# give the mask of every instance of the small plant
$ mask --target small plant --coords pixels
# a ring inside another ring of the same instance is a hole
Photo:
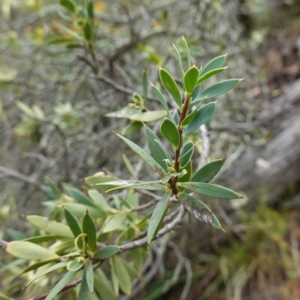
[[[22,278],[31,273],[26,288],[37,282],[44,294],[35,299],[52,299],[60,293],[79,285],[81,287],[74,292],[77,299],[89,299],[92,295],[96,299],[116,299],[120,289],[124,294],[131,295],[132,280],[141,276],[150,243],[176,227],[182,220],[186,210],[197,219],[214,227],[222,230],[221,224],[208,206],[194,197],[193,193],[215,198],[230,199],[243,198],[239,194],[227,188],[209,183],[223,166],[224,159],[212,161],[196,171],[192,171],[194,148],[195,132],[212,117],[215,110],[216,102],[203,103],[231,90],[241,80],[237,79],[225,80],[214,84],[203,90],[200,85],[214,75],[224,70],[225,55],[217,57],[200,69],[193,65],[188,46],[183,38],[186,48],[186,53],[188,60],[188,69],[184,72],[180,55],[175,45],[174,48],[182,74],[182,90],[168,71],[160,67],[159,74],[161,83],[172,98],[176,108],[171,110],[164,95],[157,86],[152,85],[153,92],[161,104],[164,111],[149,112],[143,108],[144,99],[136,93],[133,97],[135,106],[130,108],[136,112],[125,116],[133,122],[140,122],[138,127],[148,121],[153,121],[165,116],[160,125],[160,132],[173,151],[169,152],[155,132],[144,124],[144,131],[150,153],[121,134],[115,134],[125,143],[160,177],[155,181],[142,181],[138,179],[130,162],[124,157],[125,162],[134,180],[125,180],[104,172],[100,172],[84,179],[86,194],[65,183],[62,193],[49,179],[45,190],[54,201],[46,203],[52,208],[52,216],[61,221],[53,221],[37,215],[27,216],[27,221],[37,229],[32,237],[22,240],[9,242],[1,241],[1,245],[8,253],[30,263],[22,272]],[[139,192],[153,198],[147,202],[140,205]],[[148,81],[144,79],[144,95],[148,94]],[[41,280],[44,276],[50,273],[51,277]],[[53,287],[47,292],[50,283]],[[118,116],[115,112],[109,116]],[[118,193],[125,189],[127,193]],[[64,211],[64,219],[60,214]],[[113,198],[109,195],[114,192]]]

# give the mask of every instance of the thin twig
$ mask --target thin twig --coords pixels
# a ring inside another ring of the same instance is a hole
[[[184,207],[181,204],[178,214],[174,220],[165,226],[165,227],[158,231],[157,235],[155,236],[153,240],[157,239],[172,230],[177,225],[182,221],[185,211]],[[147,238],[147,237],[132,242],[126,243],[120,246],[120,251],[126,251],[135,248],[140,247],[146,245],[148,241]]]
[[[10,177],[12,177],[18,179],[27,183],[32,184],[36,186],[41,189],[43,189],[45,186],[41,183],[36,180],[21,173],[17,171],[6,167],[0,166],[0,172],[1,172],[6,175]]]

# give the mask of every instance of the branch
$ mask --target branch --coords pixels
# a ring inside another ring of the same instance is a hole
[[[181,205],[179,209],[178,214],[174,220],[165,226],[165,227],[158,231],[157,235],[153,238],[156,239],[157,239],[164,235],[173,229],[177,225],[181,222],[184,216],[185,210],[183,206]],[[147,244],[147,237],[145,237],[145,238],[124,244],[120,246],[120,250],[121,252],[129,250],[135,248],[143,246]]]
[[[17,171],[6,167],[0,166],[0,172],[1,172],[6,175],[10,177],[12,177],[18,179],[27,183],[32,184],[36,186],[40,189],[42,190],[44,187],[45,186],[41,183],[32,178],[25,175]]]
[[[117,83],[111,79],[106,76],[102,75],[101,76],[100,74],[94,77],[91,77],[99,81],[102,81],[109,85],[117,91],[121,92],[125,94],[131,95],[135,93],[136,91],[133,90],[123,86]],[[158,101],[158,100],[150,95],[147,95],[147,99],[150,100],[154,101]]]

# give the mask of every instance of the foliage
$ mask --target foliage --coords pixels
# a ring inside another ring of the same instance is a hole
[[[128,135],[143,127],[148,147],[150,153],[123,135],[116,134],[134,153],[156,173],[157,180],[148,181],[140,180],[129,160],[124,159],[128,169],[134,179],[126,180],[105,172],[100,172],[85,179],[83,192],[68,184],[63,184],[63,192],[49,179],[43,189],[53,200],[45,203],[50,212],[50,220],[38,215],[27,215],[27,220],[35,229],[31,237],[10,242],[0,241],[5,251],[16,258],[22,269],[21,277],[28,280],[25,288],[31,287],[34,293],[46,292],[45,296],[36,296],[40,299],[52,299],[62,292],[78,287],[68,293],[79,299],[115,299],[121,292],[127,295],[131,294],[133,279],[141,277],[147,253],[152,241],[163,236],[183,220],[185,209],[198,219],[218,229],[222,229],[220,222],[207,205],[195,198],[194,193],[214,198],[233,199],[243,198],[238,193],[223,187],[209,183],[219,171],[225,159],[213,161],[193,172],[194,160],[193,155],[197,137],[196,131],[210,120],[215,110],[216,102],[203,103],[231,90],[240,80],[236,79],[223,80],[203,89],[201,85],[209,78],[224,70],[225,55],[216,58],[209,62],[201,69],[192,64],[193,59],[188,45],[183,37],[183,42],[188,69],[184,71],[184,62],[180,53],[175,45],[174,49],[182,74],[181,80],[176,79],[166,70],[160,67],[159,76],[162,85],[174,102],[170,103],[157,85],[152,85],[153,92],[162,106],[161,110],[148,111],[145,104],[148,96],[148,86],[147,71],[143,72],[143,96],[133,93],[133,102],[120,111],[108,114],[109,117],[125,117],[131,121],[122,133]],[[94,73],[98,75],[98,65],[94,54],[95,28],[93,4],[90,0],[84,3],[65,0],[59,3],[71,14],[78,33],[68,31],[70,38],[52,38],[47,43],[63,43],[69,48],[86,47],[92,59],[91,64]],[[48,122],[60,133],[63,126],[75,127],[80,121],[73,112],[71,105],[67,104],[59,109],[60,118],[46,117],[42,110],[36,106],[31,107],[19,102],[19,107],[24,113],[24,118],[15,129],[16,133],[29,137],[34,142],[41,138],[41,125]],[[159,128],[163,141],[145,124],[163,118]],[[23,283],[21,281],[10,289],[10,294],[16,294]],[[139,193],[147,195],[152,199],[144,203],[140,203]],[[52,274],[46,279],[42,276]],[[53,287],[48,291],[49,283]]]

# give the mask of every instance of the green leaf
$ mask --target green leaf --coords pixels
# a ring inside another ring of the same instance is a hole
[[[144,150],[140,147],[128,139],[118,134],[117,134],[132,150],[154,170],[162,174],[164,174],[166,173],[164,169]]]
[[[188,141],[189,142],[185,143],[181,151],[181,154],[179,159],[180,161],[180,167],[183,168],[188,164],[191,159],[192,156],[194,151],[194,144],[192,142]]]
[[[113,256],[113,261],[116,273],[119,283],[120,287],[122,290],[126,295],[130,295],[131,293],[131,280],[129,275],[124,265],[122,260],[117,256],[115,256],[114,258]]]
[[[90,293],[86,279],[86,273],[84,272],[82,280],[80,285],[80,289],[78,295],[78,300],[90,300],[91,293]]]
[[[112,215],[107,218],[103,226],[102,232],[105,233],[113,231],[119,229],[121,230],[124,226],[125,221],[127,218],[127,214],[123,213],[116,215]]]
[[[219,171],[223,165],[225,161],[225,159],[220,159],[218,160],[212,161],[201,168],[193,175],[191,181],[194,182],[202,182],[207,183],[211,181]]]
[[[75,238],[76,237],[82,233],[80,226],[73,214],[66,208],[64,206],[64,214],[67,222]]]
[[[132,121],[134,122],[130,122],[122,131],[122,135],[130,135],[137,131],[142,127],[143,127],[143,123],[139,121]]]
[[[182,78],[184,74],[184,70],[183,69],[181,57],[179,52],[175,45],[173,43],[173,48],[174,48],[177,60],[179,64],[182,75]]]
[[[86,211],[85,215],[84,215],[82,223],[82,227],[83,233],[86,233],[88,238],[87,242],[89,247],[91,251],[95,251],[96,245],[96,230],[95,225],[88,211]]]
[[[120,247],[115,245],[109,245],[100,249],[93,254],[93,259],[97,259],[104,260],[113,256],[120,252]]]
[[[146,101],[148,94],[148,73],[147,69],[144,69],[143,72],[142,78],[143,92],[143,96]]]
[[[163,110],[157,110],[155,111],[151,111],[141,112],[137,114],[135,114],[129,117],[129,119],[133,121],[146,122],[152,122],[162,118],[163,117],[167,115],[167,111]]]
[[[204,75],[212,70],[222,68],[224,64],[225,60],[227,56],[227,54],[225,55],[219,56],[213,59],[207,63],[201,71],[199,77]]]
[[[110,283],[107,278],[103,271],[101,269],[97,269],[96,271],[96,275],[94,279],[95,281],[95,288],[100,296],[102,300],[116,300],[116,296],[113,291],[111,287]]]
[[[45,260],[38,262],[35,263],[29,266],[23,270],[21,274],[23,274],[30,271],[38,269],[40,267],[53,262],[58,260],[60,259],[56,257],[54,258],[53,258]]]
[[[194,118],[197,112],[196,108],[195,110],[191,112],[191,113],[186,116],[181,125],[183,126],[181,127],[184,127],[188,125]]]
[[[68,262],[67,266],[67,270],[70,271],[75,272],[82,268],[82,267],[84,263],[82,260],[81,256],[80,258],[76,258],[73,260]]]
[[[27,241],[32,243],[36,243],[37,244],[52,241],[60,239],[64,239],[65,238],[59,235],[43,235],[41,236],[35,236],[24,239],[22,240]]]
[[[122,109],[114,112],[112,112],[105,114],[106,117],[121,118],[129,118],[131,116],[142,112],[142,108],[140,107],[137,108],[136,106],[127,106]]]
[[[94,289],[94,274],[92,262],[90,259],[87,259],[85,265],[85,279],[86,281],[90,292],[92,293]]]
[[[14,241],[10,242],[6,245],[5,250],[10,254],[16,257],[23,258],[29,260],[46,260],[55,258],[59,258],[59,257],[56,253],[51,250],[30,242],[24,241]]]
[[[0,294],[0,300],[15,300],[12,298],[10,298],[2,294]]]
[[[183,42],[186,50],[186,53],[188,61],[188,66],[190,69],[192,62],[192,60],[189,47],[184,37],[182,37]]]
[[[129,172],[134,180],[138,180],[137,175],[136,176],[135,171],[132,165],[129,160],[125,154],[123,154],[122,157],[125,164]]]
[[[184,194],[182,194],[177,195],[179,200],[189,212],[191,214],[196,218],[202,222],[204,222],[215,228],[220,229],[224,231],[218,219],[217,218],[210,209],[210,208],[205,205],[204,203],[197,199],[187,194],[182,193]]]
[[[196,85],[199,74],[199,70],[196,66],[192,66],[192,67],[188,69],[186,73],[185,72],[183,80],[184,84],[184,85],[186,92],[191,93],[192,93]]]
[[[84,35],[87,41],[91,41],[92,40],[93,32],[93,27],[91,23],[90,22],[86,22],[84,29]]]
[[[94,12],[93,1],[91,0],[88,2],[87,12],[88,10],[88,16],[91,21],[95,20],[94,19]]]
[[[186,188],[200,194],[210,197],[225,199],[237,199],[244,198],[244,197],[237,193],[227,188],[217,185],[207,183],[197,182],[189,182],[185,183],[178,183],[178,185],[184,188]]]
[[[213,114],[215,110],[216,102],[211,102],[201,107],[197,112],[192,120],[188,125],[184,131],[184,135],[188,135],[195,131],[196,130],[202,125],[209,121]]]
[[[81,233],[83,234],[78,235],[75,240],[75,245],[78,249],[83,250],[83,244],[86,243],[87,239],[87,234],[85,233]]]
[[[110,259],[111,269],[111,278],[114,292],[118,297],[119,293],[119,283],[118,278],[116,272],[115,265],[113,259]]]
[[[224,70],[228,68],[226,67],[222,68],[220,68],[212,70],[199,77],[197,81],[196,85],[198,85],[202,83],[212,76],[223,71]]]
[[[171,120],[171,115],[166,101],[164,97],[160,91],[155,85],[151,84],[152,86],[153,93],[154,93],[156,97],[159,101],[165,110],[166,111],[167,111],[169,117]]]
[[[169,119],[165,118],[160,127],[160,130],[162,134],[173,146],[178,147],[180,144],[180,135],[178,130],[175,124]]]
[[[217,97],[229,91],[235,87],[241,80],[242,79],[227,79],[229,80],[225,80],[212,85],[199,94],[196,99],[192,102],[194,104],[203,100]]]
[[[58,269],[65,267],[68,263],[67,261],[62,261],[64,262],[60,262],[42,271],[37,274],[27,283],[26,284],[24,288],[31,284],[33,282],[37,279],[41,277]],[[23,273],[25,273],[24,270]]]
[[[103,184],[104,185],[110,189],[105,190],[105,194],[114,191],[121,189],[127,189],[132,188],[136,189],[153,190],[163,190],[166,188],[160,182],[160,180],[156,181],[148,181],[150,182],[142,181],[136,181],[130,180],[132,181],[120,180],[122,181],[117,181],[107,182]],[[97,187],[102,185],[102,184],[98,184]],[[111,188],[108,187],[110,186]]]
[[[181,94],[177,85],[175,81],[171,75],[165,70],[161,68],[159,73],[161,81],[164,86],[171,95],[179,107],[181,107],[182,103],[182,101]]]
[[[46,231],[47,232],[58,235],[68,237],[73,237],[73,235],[70,229],[67,225],[54,221],[49,220],[41,216],[33,215],[29,216],[25,218],[32,224],[37,227]]]
[[[66,9],[72,13],[75,13],[76,12],[76,8],[73,2],[72,2],[68,0],[60,0],[60,5],[64,7]]]
[[[183,176],[178,178],[178,181],[181,182],[189,182],[191,177],[192,169],[192,164],[190,160],[189,163],[183,168],[188,172]]]
[[[57,283],[51,290],[47,296],[45,300],[50,300],[55,299],[53,298],[61,292],[61,291],[68,283],[72,278],[74,276],[75,272],[70,272],[70,271],[66,273],[65,274]]]
[[[91,206],[95,206],[94,204],[89,197],[88,197],[83,193],[77,189],[66,184],[65,185],[64,183],[63,188],[65,192],[66,193],[73,198],[78,202],[85,205]]]
[[[145,134],[148,146],[148,147],[153,158],[163,167],[165,171],[167,171],[167,167],[164,161],[164,159],[169,159],[171,162],[172,160],[169,154],[157,136],[149,127],[145,126]]]
[[[77,203],[63,203],[63,207],[65,207],[76,217],[80,217],[80,219],[87,209],[93,218],[97,218],[105,216],[105,215],[102,210],[101,210],[97,208]],[[58,206],[59,208],[59,205]]]
[[[107,202],[105,198],[96,190],[94,189],[90,189],[89,191],[88,189],[88,194],[90,197],[94,202],[97,207],[102,211],[106,213],[115,211]]]
[[[161,199],[156,206],[152,214],[149,225],[147,235],[147,241],[149,245],[154,236],[165,212],[167,208],[167,204],[169,199],[171,195],[171,191],[167,191],[162,197]]]

